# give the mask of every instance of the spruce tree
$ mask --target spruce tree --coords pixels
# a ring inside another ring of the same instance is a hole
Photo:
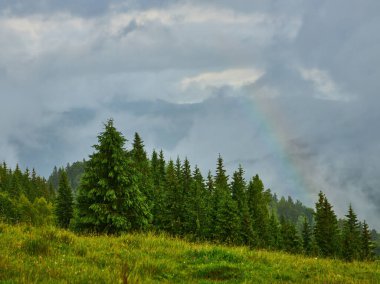
[[[371,233],[369,229],[368,224],[364,220],[360,239],[361,243],[360,252],[360,256],[361,260],[373,260],[375,256],[374,250],[375,246],[373,242],[372,243]]]
[[[179,235],[180,233],[181,222],[180,217],[181,205],[179,201],[180,197],[180,190],[179,181],[176,172],[173,160],[169,160],[168,165],[167,163],[165,192],[166,190],[165,199],[165,207],[161,213],[162,217],[162,225],[163,229],[173,235]]]
[[[295,226],[291,221],[287,220],[282,216],[281,219],[281,229],[282,245],[282,249],[288,252],[293,253],[298,253],[301,251],[302,247],[301,241],[299,237]]]
[[[261,180],[257,174],[250,181],[248,185],[247,198],[248,196],[248,205],[253,224],[253,229],[258,237],[258,247],[266,247],[268,242],[269,211],[268,210],[270,198],[264,190],[264,186]]]
[[[351,261],[357,259],[359,259],[360,255],[360,246],[361,248],[360,239],[360,232],[359,223],[357,217],[352,208],[351,203],[348,211],[347,218],[344,222],[343,235],[342,252],[343,258],[347,261]]]
[[[310,255],[312,252],[312,232],[311,227],[306,216],[304,216],[304,218],[302,226],[302,244],[303,250],[306,255]]]
[[[54,212],[56,216],[57,224],[62,228],[68,228],[70,221],[73,216],[73,197],[71,188],[69,184],[67,175],[65,171],[61,171],[59,179],[59,184],[58,191],[55,203],[55,208]]]
[[[134,138],[130,155],[132,159],[134,171],[136,179],[136,183],[138,187],[145,197],[145,199],[150,211],[152,211],[154,204],[153,179],[151,172],[150,164],[145,151],[143,142],[138,133],[136,131]]]
[[[241,232],[240,232],[242,243],[251,247],[256,244],[256,240],[252,226],[252,220],[249,211],[246,190],[247,192],[247,187],[246,182],[244,178],[244,170],[240,164],[238,170],[233,173],[232,181],[231,185],[232,195],[233,200],[235,200],[239,209],[239,217],[241,221]]]
[[[191,211],[191,207],[189,207],[189,203],[193,199],[192,184],[193,183],[190,162],[186,157],[181,168],[180,182],[181,186],[181,201],[180,199],[181,205],[181,217],[183,225],[182,228],[182,234],[190,234],[194,232],[196,228],[192,225],[193,217]]]
[[[152,180],[153,184],[153,206],[152,210],[153,218],[153,224],[154,228],[160,230],[164,230],[165,225],[163,219],[165,214],[164,212],[168,207],[166,203],[167,201],[167,192],[165,189],[166,177],[165,179],[166,173],[166,163],[164,157],[162,149],[159,154],[154,150],[153,151],[150,164]]]
[[[105,130],[98,137],[98,144],[94,146],[95,150],[86,164],[84,174],[82,178],[77,200],[77,209],[76,224],[78,229],[97,232],[114,233],[123,232],[133,230],[142,230],[146,228],[151,217],[151,215],[144,196],[138,187],[132,161],[124,148],[126,140],[121,133],[117,131],[113,124],[113,120],[109,120],[105,125]]]
[[[14,171],[12,172],[10,169],[10,185],[8,189],[9,194],[11,198],[15,199],[19,197],[22,193],[23,195],[21,183],[22,177],[22,173],[20,169],[18,164],[16,164],[16,167]]]
[[[272,250],[279,249],[283,248],[282,247],[282,238],[280,224],[278,220],[277,215],[274,210],[273,208],[269,219],[268,234],[268,240],[267,247]]]
[[[214,214],[213,214],[215,225],[213,233],[215,240],[227,243],[239,243],[241,240],[239,232],[241,227],[240,222],[237,204],[232,198],[230,189],[228,185],[228,177],[224,168],[223,160],[221,156],[219,155],[217,163],[217,168],[215,178],[215,192],[213,197],[214,201]]]
[[[207,205],[208,218],[210,223],[208,228],[206,231],[206,239],[211,240],[212,240],[214,236],[215,224],[214,212],[215,207],[214,200],[215,200],[214,196],[215,192],[214,179],[210,170],[209,169],[207,176],[205,183],[206,183],[206,190],[208,198]]]
[[[186,198],[185,205],[186,210],[187,214],[186,219],[186,226],[188,229],[190,234],[193,235],[196,240],[202,240],[206,239],[211,222],[208,210],[208,202],[210,201],[210,197],[206,189],[203,177],[198,167],[196,166],[193,172],[192,176],[192,180],[189,193]]]
[[[321,191],[319,194],[319,199],[316,204],[315,221],[314,233],[315,241],[318,247],[319,253],[323,256],[330,257],[339,256],[339,234],[337,218],[333,210],[331,205],[324,194]]]

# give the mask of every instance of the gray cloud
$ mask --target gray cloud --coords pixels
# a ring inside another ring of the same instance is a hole
[[[214,169],[217,155],[221,153],[230,172],[240,163],[245,167],[248,176],[259,173],[268,187],[281,194],[291,195],[313,207],[318,190],[325,191],[341,217],[351,202],[361,218],[380,230],[379,164],[376,158],[380,153],[377,125],[379,118],[379,69],[380,21],[377,15],[380,4],[376,0],[359,3],[352,1],[248,1],[118,1],[10,1],[0,0],[0,92],[1,96],[0,113],[0,160],[34,167],[47,176],[53,166],[84,159],[90,152],[103,123],[112,116],[121,130],[130,139],[136,130],[143,136],[148,151],[163,148],[169,157],[186,156],[204,170]]]

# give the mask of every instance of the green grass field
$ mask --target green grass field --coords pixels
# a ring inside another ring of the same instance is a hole
[[[162,235],[144,234],[127,234],[119,237],[107,236],[78,236],[70,232],[53,228],[38,228],[0,224],[0,283],[175,283],[299,283],[380,283],[380,262],[363,263],[359,262],[347,263],[336,260],[317,259],[291,255],[284,253],[253,250],[243,247],[230,247],[204,243],[196,244]]]

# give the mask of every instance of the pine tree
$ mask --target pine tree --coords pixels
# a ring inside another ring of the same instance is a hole
[[[280,224],[278,220],[277,216],[274,210],[273,208],[269,219],[268,234],[268,241],[267,246],[268,248],[273,250],[282,248],[282,238]]]
[[[206,191],[207,192],[206,196],[208,196],[207,204],[207,208],[209,224],[208,229],[206,229],[205,236],[207,240],[212,240],[214,236],[215,224],[214,212],[215,207],[214,200],[215,200],[214,195],[215,193],[214,178],[210,170],[209,169],[205,183]]]
[[[301,251],[302,247],[301,241],[297,233],[296,227],[295,226],[291,221],[287,220],[286,221],[284,217],[281,217],[281,230],[282,244],[282,248],[286,251],[292,253],[298,253]]]
[[[62,228],[68,228],[68,227],[73,216],[73,197],[71,188],[69,184],[67,175],[65,171],[62,171],[60,175],[58,191],[56,200],[55,204],[55,208],[54,213],[55,211],[56,218],[58,225]]]
[[[174,164],[172,160],[169,160],[167,167],[166,174],[166,184],[165,191],[166,189],[165,200],[165,206],[161,212],[163,225],[162,224],[163,229],[173,235],[177,235],[180,234],[181,221],[180,218],[181,212],[180,214],[181,206],[179,201],[180,195],[180,190],[179,181],[176,172]]]
[[[150,166],[150,164],[145,151],[143,142],[138,133],[135,133],[134,139],[131,152],[130,152],[133,164],[136,181],[137,186],[144,195],[145,199],[150,211],[152,211],[154,204],[153,181]]]
[[[21,184],[22,177],[22,173],[20,169],[18,164],[16,164],[16,167],[14,171],[12,172],[10,169],[10,185],[8,189],[9,194],[11,198],[15,199],[19,197],[23,192]]]
[[[250,180],[247,193],[249,209],[253,224],[253,229],[258,237],[258,247],[266,247],[268,242],[269,211],[268,210],[270,198],[264,190],[264,186],[261,180],[257,174]]]
[[[316,205],[315,220],[314,235],[316,243],[322,256],[331,257],[339,255],[339,234],[337,218],[332,208],[325,195],[321,191],[319,194],[319,199]]]
[[[304,220],[302,226],[302,244],[303,250],[306,255],[310,255],[312,252],[312,231],[310,225],[306,216],[304,216]]]
[[[165,211],[168,207],[167,203],[167,192],[165,189],[166,177],[165,179],[166,173],[166,163],[164,157],[162,149],[159,154],[154,150],[153,151],[150,164],[152,180],[153,184],[153,206],[152,210],[153,218],[153,227],[158,230],[164,230],[165,225],[164,220]]]
[[[372,243],[371,233],[369,229],[368,224],[364,220],[360,239],[361,243],[360,252],[360,259],[363,260],[373,260],[375,256],[374,249],[375,247],[373,241]]]
[[[78,229],[83,230],[99,232],[114,233],[133,230],[142,230],[146,228],[149,222],[151,215],[144,196],[138,187],[132,161],[128,156],[124,146],[126,140],[121,133],[117,131],[113,124],[113,120],[109,120],[105,125],[105,131],[98,136],[98,144],[94,146],[95,152],[90,156],[90,160],[86,164],[85,171],[81,181],[77,201],[77,209],[76,224]]]
[[[197,229],[193,225],[193,214],[191,213],[192,209],[189,205],[193,198],[192,185],[193,182],[192,177],[191,168],[189,160],[186,157],[181,168],[180,180],[181,188],[181,195],[182,195],[180,200],[181,204],[181,217],[183,225],[182,226],[182,235],[191,234]]]
[[[352,208],[351,203],[348,211],[347,218],[344,222],[343,235],[342,252],[343,258],[347,261],[351,261],[357,259],[359,259],[360,255],[360,232],[359,223],[357,217]]]
[[[208,208],[208,202],[210,201],[210,197],[206,189],[203,177],[198,167],[196,166],[193,172],[192,176],[192,180],[189,194],[186,195],[185,206],[187,214],[186,219],[186,226],[188,229],[190,234],[193,235],[196,240],[203,240],[207,238],[209,228],[211,224]]]
[[[249,213],[248,203],[246,194],[247,188],[246,182],[244,178],[244,170],[240,164],[238,170],[234,172],[231,185],[232,195],[232,199],[235,200],[239,209],[239,217],[241,221],[241,231],[240,233],[243,244],[245,244],[251,247],[256,244],[256,237],[253,230],[252,225],[252,221],[251,217]]]
[[[228,177],[224,168],[223,161],[222,157],[219,155],[217,163],[217,168],[215,178],[215,191],[213,199],[214,199],[214,214],[213,214],[215,225],[213,234],[215,240],[227,243],[240,243],[240,222],[237,204],[232,198],[230,189],[228,185]]]

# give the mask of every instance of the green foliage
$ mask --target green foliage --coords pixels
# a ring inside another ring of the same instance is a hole
[[[165,226],[165,220],[162,220],[167,212],[167,206],[166,202],[167,194],[167,190],[165,190],[166,163],[164,157],[163,153],[161,150],[159,156],[155,150],[154,150],[152,154],[150,164],[151,172],[151,176],[153,184],[153,201],[154,199],[152,211],[153,219],[152,223],[154,228],[158,230],[163,230]]]
[[[60,175],[58,192],[57,195],[55,205],[55,213],[57,221],[58,226],[64,228],[68,228],[68,227],[73,216],[73,198],[71,188],[69,184],[67,175],[65,171],[61,171]]]
[[[195,167],[189,188],[189,192],[186,196],[185,206],[186,216],[185,223],[186,221],[186,227],[189,233],[194,235],[192,236],[197,240],[203,240],[207,239],[210,233],[211,220],[210,215],[211,209],[209,205],[211,201],[211,197],[209,193],[206,189],[205,183],[202,175],[198,167]]]
[[[241,232],[240,230],[242,244],[247,245],[251,247],[255,246],[257,241],[257,237],[253,230],[252,223],[252,219],[250,215],[248,204],[247,193],[247,187],[246,182],[244,178],[244,170],[240,164],[238,171],[234,172],[231,185],[232,197],[236,203],[239,210],[239,214],[240,224]]]
[[[213,231],[213,236],[215,240],[223,242],[232,244],[240,242],[240,238],[241,222],[240,222],[238,209],[236,201],[232,199],[231,193],[230,189],[228,185],[228,177],[224,168],[223,160],[221,156],[219,155],[217,163],[217,167],[214,184],[215,187],[213,197],[213,202],[214,206],[213,213],[213,222],[214,226]]]
[[[303,250],[306,255],[308,255],[312,254],[312,230],[307,218],[305,217],[304,216],[304,221],[302,227],[302,244]]]
[[[18,216],[19,214],[17,210],[16,204],[15,204],[13,199],[10,198],[6,192],[0,192],[0,219],[5,222],[10,223],[14,223],[18,221]]]
[[[52,223],[52,207],[51,202],[54,198],[54,186],[58,192],[54,207],[57,223],[61,227],[84,232],[107,233],[119,233],[131,231],[150,230],[156,232],[164,232],[193,241],[203,240],[232,245],[242,245],[273,250],[284,250],[288,252],[331,257],[343,257],[348,261],[360,259],[371,260],[374,249],[367,223],[361,227],[351,207],[346,220],[339,220],[339,225],[335,214],[325,195],[321,191],[313,220],[313,209],[305,207],[300,201],[294,202],[291,197],[278,199],[269,189],[265,190],[264,185],[258,175],[251,178],[247,184],[244,171],[241,166],[233,173],[231,184],[225,169],[222,157],[218,157],[215,177],[209,171],[205,181],[198,166],[193,171],[187,158],[182,162],[178,156],[175,163],[170,160],[167,164],[162,150],[158,153],[154,150],[150,160],[144,149],[144,143],[136,132],[131,151],[124,148],[126,140],[113,125],[113,120],[106,123],[104,132],[98,136],[98,143],[88,162],[78,162],[63,168],[55,168],[47,183],[45,179],[37,176],[35,170],[22,172],[18,166],[14,171],[10,170],[4,162],[0,169],[0,220],[11,223],[24,223],[36,226],[41,226]],[[221,280],[211,275],[220,274],[219,267],[229,272],[230,265],[221,264],[213,267],[210,263],[210,267],[203,267],[205,279]],[[138,269],[149,268],[152,274],[165,270],[166,264],[137,264]],[[73,211],[73,198],[70,186],[76,186],[81,179],[80,187],[75,197],[76,205]],[[294,280],[286,273],[276,275],[276,279]],[[77,249],[77,255],[87,256],[89,252],[82,247]],[[128,266],[123,263],[123,275],[127,274]],[[280,225],[277,216],[282,220]],[[132,279],[130,274],[126,279]]]
[[[83,175],[85,166],[85,160],[81,161],[78,161],[71,164],[68,163],[65,168],[61,167],[61,168],[54,167],[53,171],[49,177],[48,179],[48,183],[52,185],[53,189],[58,192],[59,182],[60,176],[63,171],[65,171],[68,179],[69,184],[73,192],[76,193],[77,190],[80,184],[80,180]]]
[[[319,199],[316,204],[315,221],[314,233],[316,244],[318,245],[319,251],[322,256],[330,257],[339,256],[339,233],[337,221],[337,218],[332,208],[325,195],[321,191],[319,194]]]
[[[132,149],[130,152],[130,156],[132,161],[136,182],[135,180],[137,186],[141,192],[144,196],[150,212],[152,210],[154,201],[153,184],[152,174],[149,161],[147,155],[145,151],[143,142],[138,133],[135,133]]]
[[[169,233],[173,235],[180,233],[181,223],[181,208],[182,204],[180,202],[181,195],[180,190],[180,186],[179,179],[176,172],[173,160],[169,160],[167,167],[166,174],[165,189],[166,191],[164,203],[164,207],[162,213],[162,228]]]
[[[87,162],[84,174],[82,178],[77,200],[77,214],[75,222],[76,226],[79,230],[91,231],[109,233],[115,233],[132,230],[142,230],[146,228],[149,222],[151,215],[144,196],[141,192],[138,186],[132,160],[124,148],[126,139],[115,128],[111,119],[105,125],[105,131],[98,136],[99,144],[94,145],[95,151]]]
[[[273,209],[269,220],[269,236],[267,248],[274,250],[277,249],[281,249],[283,245],[282,246],[283,239],[282,241],[281,227],[276,214],[275,213]]]
[[[371,234],[369,230],[368,224],[364,221],[363,226],[361,233],[360,240],[360,259],[363,260],[373,260],[375,256],[375,251],[374,253],[375,245],[372,240]]]
[[[351,203],[348,211],[347,218],[344,222],[342,250],[342,253],[345,260],[350,261],[360,258],[361,242],[360,244],[360,232],[359,223],[357,217],[352,208]]]
[[[50,224],[52,221],[52,206],[51,202],[54,198],[54,192],[44,178],[39,177],[33,168],[31,175],[27,168],[23,173],[17,164],[16,167],[13,171],[4,163],[0,167],[0,219],[8,223],[18,223],[20,222],[38,226],[45,224]]]
[[[281,229],[282,249],[287,252],[294,253],[300,253],[302,250],[302,243],[299,236],[298,235],[296,228],[294,224],[288,220],[285,220],[282,216],[281,219]]]
[[[32,224],[36,226],[40,226],[52,224],[53,222],[53,208],[52,204],[47,202],[44,197],[39,197],[41,198],[36,198],[33,203],[34,214],[35,214],[33,218],[32,219]]]
[[[250,181],[248,185],[247,195],[249,211],[252,219],[253,224],[253,228],[258,237],[257,247],[263,247],[267,246],[269,238],[268,232],[269,230],[269,213],[268,206],[269,208],[270,195],[264,191],[264,186],[261,180],[257,174]]]
[[[277,196],[273,195],[272,198],[271,207],[276,210],[279,217],[283,217],[296,225],[299,220],[301,216],[302,222],[305,216],[309,224],[312,225],[313,223],[313,213],[314,213],[313,209],[305,206],[298,200],[294,201],[289,195],[287,199],[283,197],[280,198],[280,200],[277,200]]]

